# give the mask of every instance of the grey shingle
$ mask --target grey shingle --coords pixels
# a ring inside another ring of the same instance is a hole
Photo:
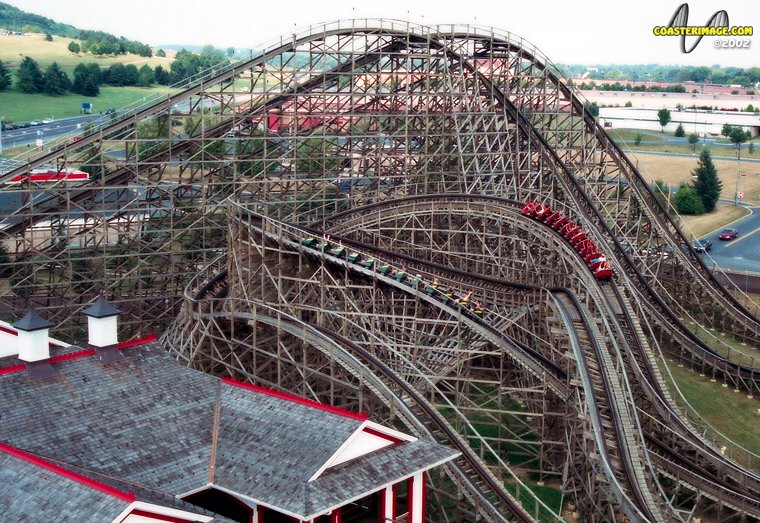
[[[310,516],[454,456],[455,452],[434,443],[422,441],[400,443],[330,469],[313,482],[307,481],[359,427],[362,421],[272,396],[236,387],[178,364],[155,342],[124,350],[125,359],[104,365],[95,357],[84,357],[54,364],[59,372],[54,378],[30,380],[27,371],[0,375],[0,394],[4,405],[0,422],[0,440],[41,456],[58,460],[77,468],[117,479],[111,481],[175,496],[207,485],[209,477],[215,406],[219,400],[219,420],[213,482],[219,486],[295,514]]]
[[[104,522],[113,520],[128,506],[127,502],[99,491],[15,457],[0,452],[0,504],[3,521],[64,522],[78,523],[83,521]]]

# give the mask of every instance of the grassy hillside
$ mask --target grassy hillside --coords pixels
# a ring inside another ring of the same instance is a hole
[[[92,101],[95,112],[99,112],[111,107],[119,108],[145,98],[149,98],[168,92],[167,87],[157,86],[150,88],[100,86],[100,95],[96,97],[86,97],[71,93],[61,96],[50,96],[43,94],[23,94],[16,90],[15,85],[16,80],[15,71],[23,56],[29,56],[38,62],[43,72],[50,63],[55,62],[72,77],[74,67],[81,63],[97,63],[102,69],[116,63],[133,64],[138,68],[145,64],[154,67],[160,65],[168,70],[175,54],[167,51],[167,57],[143,57],[133,54],[100,56],[87,53],[73,54],[66,48],[71,39],[55,36],[52,42],[45,41],[43,34],[30,33],[24,36],[0,36],[0,59],[12,72],[13,86],[5,91],[0,91],[0,114],[4,121],[28,121],[53,116],[57,119],[78,115],[83,101]]]
[[[12,31],[31,31],[71,37],[76,37],[80,31],[76,28],[67,24],[58,23],[48,18],[36,14],[28,13],[8,4],[0,2],[0,28]]]
[[[29,56],[38,62],[43,70],[46,66],[55,61],[60,65],[62,69],[70,74],[74,67],[80,63],[96,63],[105,68],[116,63],[133,64],[140,68],[143,64],[147,64],[154,68],[159,64],[168,69],[176,53],[167,51],[167,57],[142,57],[134,54],[116,55],[93,55],[89,53],[73,54],[66,48],[72,39],[68,38],[55,36],[52,42],[45,42],[43,34],[31,33],[24,36],[0,36],[0,60],[14,71],[24,56]]]

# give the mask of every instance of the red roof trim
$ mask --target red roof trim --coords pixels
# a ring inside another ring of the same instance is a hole
[[[95,349],[84,349],[82,350],[62,355],[52,356],[49,360],[50,363],[55,363],[77,359],[96,354]],[[147,336],[133,340],[122,342],[116,346],[120,349],[127,348],[151,342],[158,340],[153,332]],[[21,363],[5,367],[0,369],[0,375],[4,375],[22,371],[26,369],[26,364]]]
[[[242,382],[226,377],[222,377],[221,380],[223,383],[246,389],[251,391],[260,393],[307,406],[358,420],[365,421],[367,418],[366,414],[353,412],[321,403],[294,395],[273,390],[247,383]]]
[[[66,354],[54,356],[49,359],[50,363],[54,363],[76,359],[87,356],[95,355],[95,349],[85,349],[82,350]]]
[[[18,335],[18,332],[12,329],[7,328],[2,326],[0,326],[0,332],[4,332],[11,335],[16,336]]]
[[[141,338],[136,339],[118,343],[117,347],[120,349],[132,347],[137,345],[141,345],[147,343],[157,341],[157,338],[154,333],[150,333],[150,334]]]
[[[64,468],[35,455],[26,452],[11,446],[4,443],[0,443],[0,451],[50,471],[61,476],[79,483],[131,504],[137,498],[133,492],[126,492],[85,476]]]
[[[17,372],[22,371],[26,369],[26,365],[23,363],[19,364],[13,365],[7,367],[1,368],[0,369],[0,375],[10,374],[13,373]]]
[[[121,522],[125,521],[128,517],[132,515],[144,517],[152,519],[152,520],[161,521],[172,523],[188,523],[193,520],[189,520],[184,518],[159,514],[152,512],[144,510],[138,509],[133,509],[121,520]]]
[[[399,443],[404,440],[398,438],[391,435],[386,434],[366,426],[361,430],[364,432],[380,438],[384,439],[393,443]]]

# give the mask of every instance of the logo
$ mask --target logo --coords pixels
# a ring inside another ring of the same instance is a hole
[[[655,36],[681,36],[680,44],[682,53],[687,54],[694,50],[705,36],[712,37],[753,36],[753,26],[730,26],[728,14],[725,10],[716,11],[703,26],[688,25],[689,11],[688,3],[684,3],[677,8],[667,26],[655,26],[653,32]],[[727,40],[717,40],[713,43],[715,48],[726,47],[740,48],[744,47],[749,48],[749,39],[737,41]],[[687,50],[687,36],[697,38]],[[732,43],[735,45],[721,45],[724,43]]]

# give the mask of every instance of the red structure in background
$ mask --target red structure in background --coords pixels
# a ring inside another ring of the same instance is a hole
[[[583,259],[597,279],[609,279],[614,273],[605,257],[590,238],[584,233],[582,229],[558,211],[554,211],[549,207],[538,202],[528,201],[522,209],[522,213],[555,229],[570,243]]]
[[[4,182],[7,185],[20,184],[27,181],[37,183],[52,183],[62,181],[85,181],[89,179],[89,174],[86,172],[70,169],[59,171],[54,168],[33,169],[29,174],[24,174],[18,175]]]

